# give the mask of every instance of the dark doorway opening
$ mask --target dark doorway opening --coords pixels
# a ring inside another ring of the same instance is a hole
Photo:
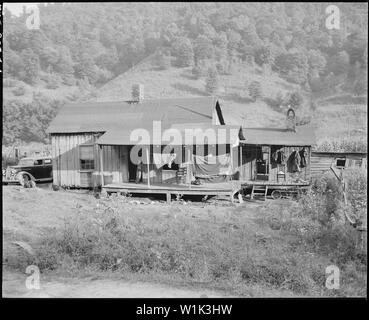
[[[129,182],[136,182],[137,172],[137,165],[132,162],[129,155],[128,160],[128,164]],[[131,150],[133,146],[129,146],[129,150],[128,154],[130,155],[131,154]]]

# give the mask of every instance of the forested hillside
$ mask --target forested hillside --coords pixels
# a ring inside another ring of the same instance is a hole
[[[111,3],[57,3],[46,5],[39,5],[41,26],[39,30],[27,30],[25,22],[28,15],[24,12],[20,17],[12,16],[8,10],[4,11],[4,91],[5,95],[3,123],[4,127],[3,143],[11,144],[17,141],[44,141],[46,136],[44,131],[59,106],[67,101],[84,100],[99,97],[100,87],[106,88],[112,80],[128,71],[149,56],[153,64],[152,77],[165,71],[176,76],[184,70],[184,76],[195,80],[192,94],[224,94],[224,83],[219,79],[229,78],[230,87],[240,76],[240,69],[251,74],[260,73],[257,77],[251,76],[243,83],[237,83],[236,95],[239,103],[260,101],[272,109],[289,104],[299,108],[315,110],[318,99],[334,95],[365,96],[367,88],[367,4],[339,3],[342,26],[339,30],[328,30],[325,25],[327,15],[324,10],[328,4],[317,3]],[[269,90],[263,79],[274,81]],[[167,79],[168,84],[176,79]],[[278,81],[283,83],[279,90]],[[156,96],[164,96],[159,91]]]

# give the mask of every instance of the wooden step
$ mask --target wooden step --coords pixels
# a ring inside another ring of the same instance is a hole
[[[252,186],[252,189],[250,199],[254,199],[254,197],[259,197],[263,199],[265,202],[267,193],[268,190],[268,187],[266,185],[264,186]]]

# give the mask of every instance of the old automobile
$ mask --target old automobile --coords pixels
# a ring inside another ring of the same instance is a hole
[[[51,157],[27,157],[20,159],[18,165],[9,166],[5,169],[3,169],[3,184],[20,184],[23,186],[28,186],[33,187],[36,183],[45,182],[52,182],[52,161]]]

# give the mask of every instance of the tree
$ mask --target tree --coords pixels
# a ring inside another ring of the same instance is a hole
[[[360,77],[356,80],[354,84],[353,91],[356,96],[358,96],[362,95],[367,94],[367,85],[368,85],[367,81],[367,77],[368,76],[364,75]]]
[[[296,109],[297,109],[302,105],[303,101],[303,97],[300,92],[296,91],[292,93],[291,93],[288,99],[288,105],[293,108]]]
[[[20,76],[24,69],[24,64],[22,59],[15,51],[8,49],[10,50],[6,52],[6,56],[4,53],[4,72],[6,76],[11,76],[16,78]]]
[[[308,61],[310,69],[313,72],[311,73],[317,72],[315,73],[320,74],[324,71],[326,64],[326,60],[322,53],[318,50],[313,50],[313,49],[308,51]]]
[[[195,60],[195,64],[202,60],[209,58],[209,59],[213,57],[214,49],[211,40],[206,37],[201,35],[196,39],[194,48]]]
[[[176,65],[180,67],[187,67],[192,65],[194,60],[194,56],[193,47],[191,42],[188,38],[184,37],[180,37],[176,38],[172,46],[172,48],[173,56],[176,57]]]
[[[85,53],[81,55],[81,56],[78,63],[74,67],[77,77],[81,79],[86,78],[88,79],[89,83],[93,84],[94,83],[98,80],[99,75],[98,74],[98,69],[90,55],[86,53]]]
[[[106,52],[100,55],[95,59],[96,63],[97,66],[103,69],[106,69],[110,71],[114,72],[119,61],[117,51],[115,47],[115,46],[106,51]]]
[[[238,50],[241,42],[241,35],[237,32],[233,30],[229,30],[227,33],[228,42],[228,46],[229,50]]]
[[[249,95],[253,100],[255,102],[256,102],[258,98],[262,97],[262,90],[260,82],[256,81],[252,81],[248,87],[248,91]]]
[[[265,45],[256,50],[255,55],[255,62],[260,65],[262,66],[265,65],[272,64],[273,60],[273,57],[271,48],[269,45]]]
[[[209,68],[207,74],[206,79],[206,83],[205,88],[207,93],[212,94],[216,93],[218,89],[219,83],[218,74],[215,68]]]
[[[24,79],[27,83],[32,84],[36,83],[39,77],[40,66],[39,62],[39,58],[31,49],[27,49],[22,51],[22,57],[24,64]]]
[[[367,39],[364,34],[363,32],[354,32],[347,37],[345,45],[344,44],[345,51],[347,51],[349,55],[350,59],[350,63],[353,65],[358,61],[362,64],[364,63],[363,58],[366,46],[367,46]]]
[[[328,67],[328,72],[332,72],[336,75],[345,74],[349,71],[350,65],[350,58],[347,52],[345,51],[341,51],[335,55],[329,60]]]

